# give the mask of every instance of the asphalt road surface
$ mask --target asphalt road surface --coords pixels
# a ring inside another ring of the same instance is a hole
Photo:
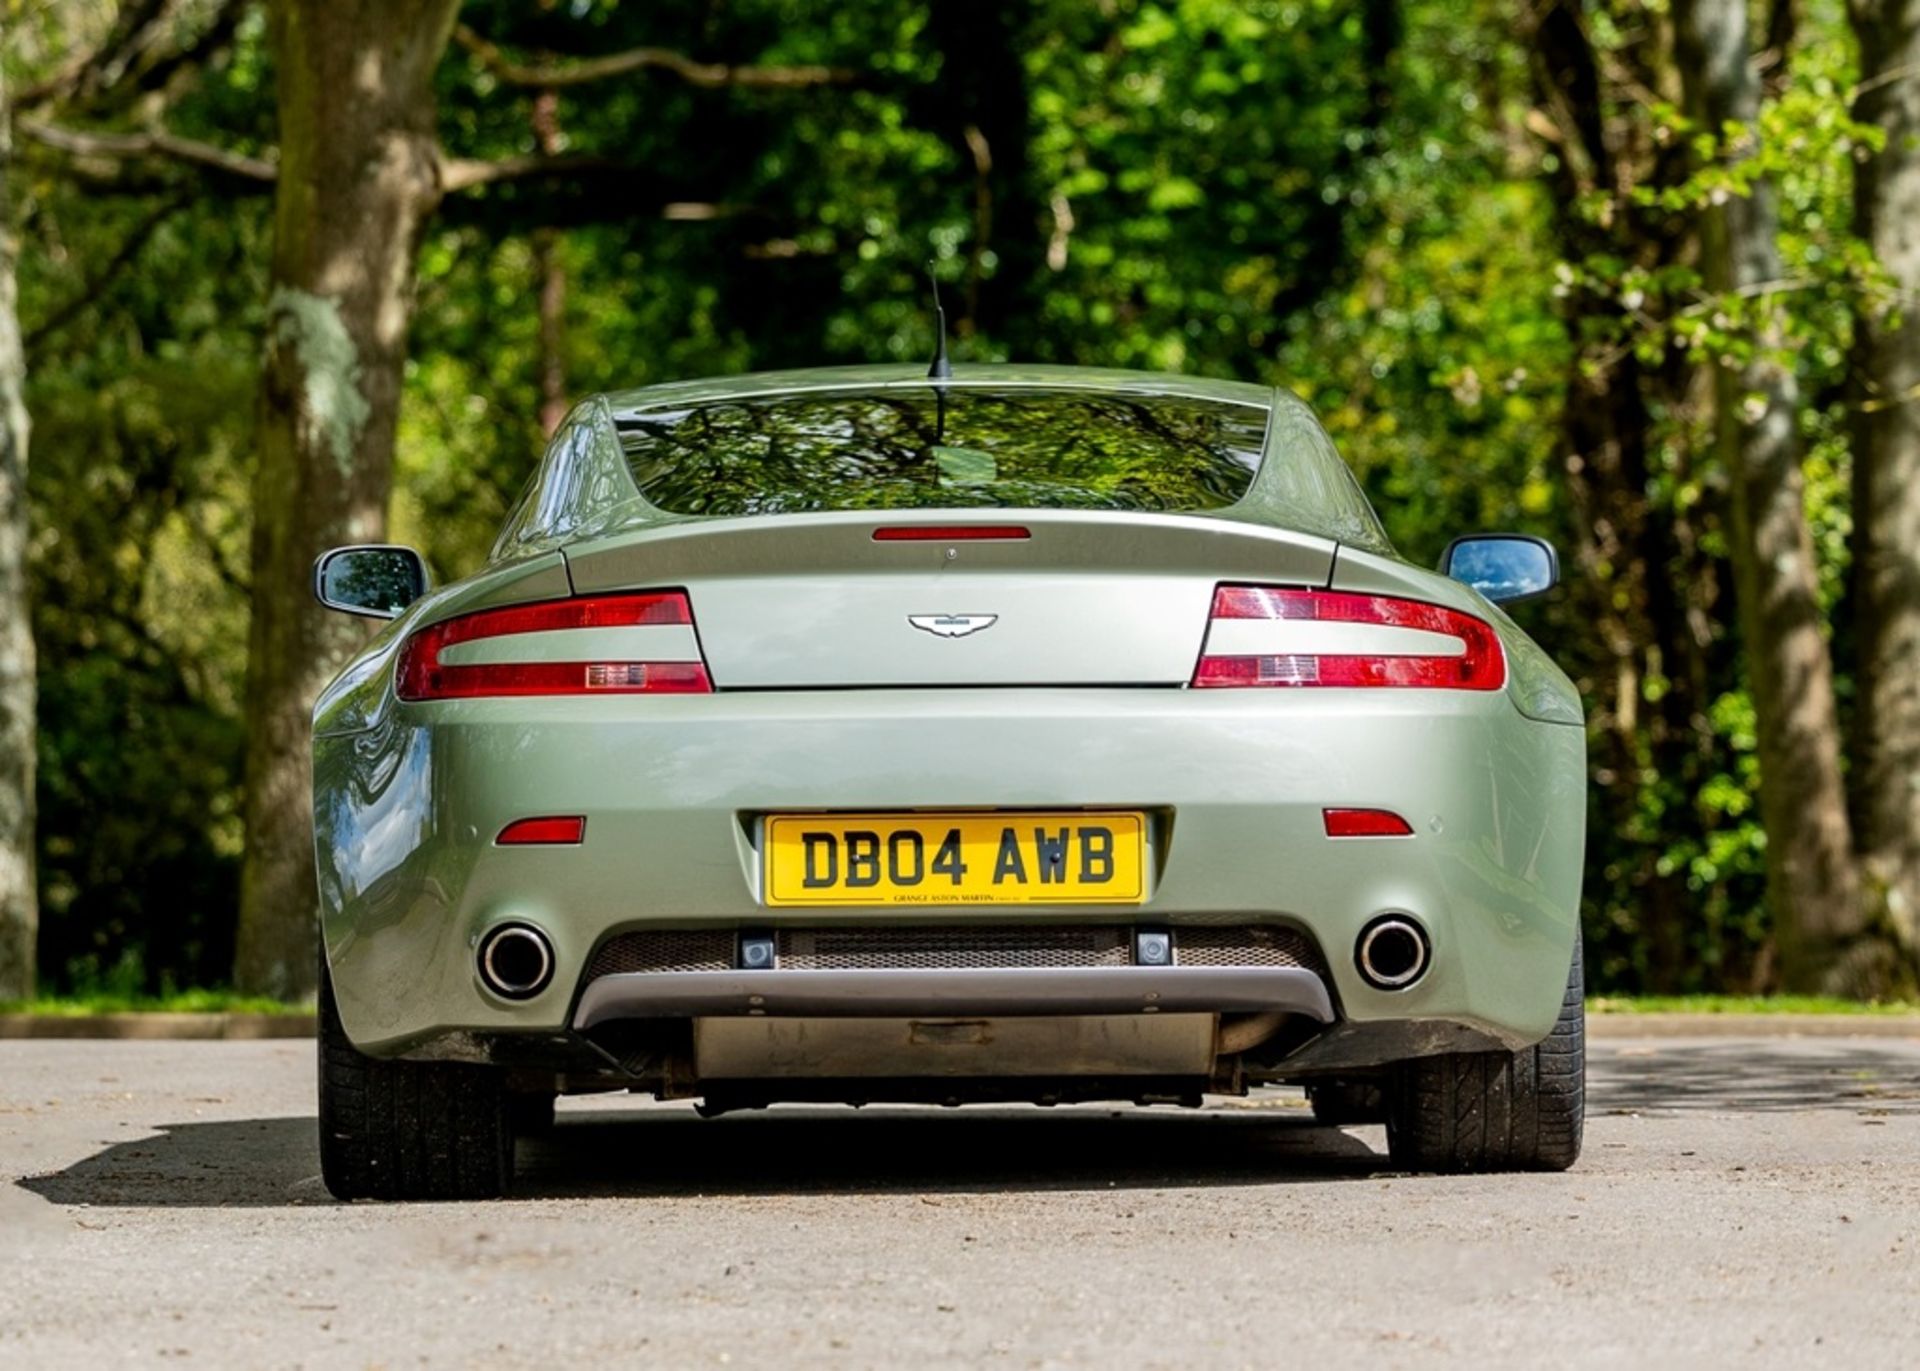
[[[1380,1130],[1317,1128],[1294,1091],[1201,1109],[787,1109],[702,1122],[687,1107],[590,1099],[565,1103],[553,1139],[521,1150],[521,1194],[497,1205],[334,1205],[317,1179],[310,1044],[0,1042],[0,1366],[989,1366],[1837,1366],[1920,1367],[1920,1041],[1708,1040],[1595,1043],[1587,1156],[1569,1175],[1446,1179],[1392,1173]]]

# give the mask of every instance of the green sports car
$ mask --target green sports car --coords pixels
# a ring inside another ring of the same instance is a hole
[[[1290,393],[1241,383],[1069,368],[976,366],[939,379],[909,368],[822,370],[660,386],[590,398],[558,432],[481,573],[435,590],[407,548],[338,548],[316,564],[315,591],[328,606],[392,621],[318,698],[312,737],[322,944],[320,1119],[325,1184],[339,1197],[479,1197],[509,1186],[515,1135],[551,1124],[557,1094],[621,1090],[700,1099],[707,1112],[793,1101],[1198,1101],[1280,1082],[1301,1083],[1327,1123],[1384,1122],[1394,1165],[1415,1170],[1565,1169],[1580,1151],[1584,1077],[1579,905],[1585,813],[1583,710],[1571,682],[1496,605],[1547,591],[1558,573],[1547,544],[1507,534],[1456,539],[1437,574],[1402,561],[1320,424]]]

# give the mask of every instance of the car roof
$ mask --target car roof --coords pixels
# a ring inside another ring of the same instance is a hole
[[[1270,410],[1278,404],[1302,404],[1289,393],[1254,383],[1118,369],[1036,364],[961,364],[941,384],[950,388],[995,388],[1026,387],[1145,396],[1153,395],[1205,399]],[[607,392],[604,396],[615,420],[699,403],[806,392],[924,387],[931,383],[924,366],[917,363],[800,369],[685,381]]]

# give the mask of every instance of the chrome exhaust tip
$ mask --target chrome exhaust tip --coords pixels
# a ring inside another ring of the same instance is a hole
[[[1356,946],[1356,965],[1363,979],[1373,988],[1390,991],[1409,988],[1425,975],[1431,963],[1431,946],[1425,930],[1408,916],[1389,914],[1374,919],[1363,929]]]
[[[516,923],[499,926],[484,934],[478,949],[478,972],[483,983],[496,994],[509,999],[527,999],[539,994],[552,979],[554,964],[552,948],[545,935],[529,925]]]

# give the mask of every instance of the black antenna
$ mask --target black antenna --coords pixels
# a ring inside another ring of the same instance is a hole
[[[936,350],[927,375],[931,379],[950,379],[953,373],[948,359],[945,314],[941,304],[937,278],[934,273],[934,264],[930,259],[927,264],[927,271],[932,292],[936,329]]]

